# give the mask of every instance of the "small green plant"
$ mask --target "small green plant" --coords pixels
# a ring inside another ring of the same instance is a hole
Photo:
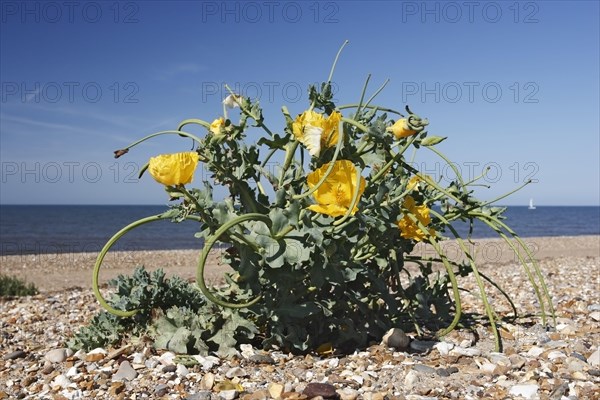
[[[142,268],[137,268],[131,277],[121,275],[108,283],[115,288],[108,302],[113,307],[120,309],[136,309],[140,312],[125,318],[103,311],[93,317],[88,325],[79,330],[68,342],[69,348],[88,350],[115,344],[125,337],[142,337],[147,336],[153,340],[157,348],[167,349],[180,353],[205,353],[213,352],[223,356],[230,356],[239,337],[251,338],[256,328],[247,322],[248,312],[233,310],[225,310],[207,301],[201,292],[187,282],[177,277],[167,279],[163,271],[159,269],[151,273]]]
[[[305,353],[326,345],[341,351],[351,351],[377,340],[391,327],[412,326],[418,332],[443,336],[455,328],[463,316],[458,279],[473,274],[478,284],[481,301],[499,350],[501,345],[497,323],[501,318],[489,303],[486,289],[502,289],[480,272],[466,243],[453,226],[458,221],[480,221],[492,228],[515,252],[538,298],[543,324],[554,311],[541,271],[527,246],[504,221],[503,208],[491,206],[497,199],[482,201],[473,197],[473,189],[484,175],[466,182],[452,162],[437,148],[446,138],[427,134],[428,121],[405,107],[406,113],[372,103],[383,86],[367,98],[368,78],[357,103],[335,105],[331,84],[338,53],[328,79],[319,87],[309,87],[309,107],[295,118],[282,106],[283,125],[279,131],[268,126],[258,101],[232,93],[223,101],[223,114],[210,123],[200,119],[183,120],[175,130],[156,132],[114,153],[119,158],[144,141],[166,134],[193,139],[195,151],[156,156],[142,169],[164,186],[172,202],[169,211],[135,221],[115,234],[100,252],[93,273],[93,288],[100,303],[112,315],[150,325],[157,345],[182,352],[207,351],[216,345],[222,354],[240,342],[254,342],[260,346]],[[141,225],[168,218],[174,222],[189,220],[198,222],[197,237],[205,242],[197,267],[197,292],[186,290],[168,300],[165,294],[149,296],[147,283],[121,285],[111,303],[105,300],[98,289],[100,268],[107,252],[125,233]],[[412,159],[421,148],[435,153],[455,171],[456,179],[446,186],[415,168]],[[203,271],[209,254],[215,245],[225,249],[220,260],[233,269],[224,287],[207,288]],[[455,239],[464,254],[464,262],[452,262],[439,243],[448,238]],[[199,188],[188,188],[199,162],[210,175]],[[419,242],[427,244],[436,257],[419,256],[412,251]],[[223,200],[213,197],[213,186],[222,184],[229,192]],[[196,126],[208,132],[202,139],[183,128]],[[240,108],[238,122],[229,117],[228,108]],[[261,131],[263,136],[252,144],[247,133]],[[268,168],[277,153],[281,161],[276,168]],[[159,297],[161,313],[150,314]],[[433,263],[441,264],[443,272],[433,273]],[[110,333],[109,338],[117,338],[122,330]],[[413,157],[406,159],[407,150],[413,149]]]
[[[26,296],[38,294],[39,292],[35,285],[32,283],[27,283],[21,279],[16,277],[3,274],[0,274],[0,297],[9,296]]]

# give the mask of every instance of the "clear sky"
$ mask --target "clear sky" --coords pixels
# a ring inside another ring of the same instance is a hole
[[[395,1],[229,1],[58,1],[1,1],[0,18],[0,143],[1,179],[0,204],[164,204],[168,196],[148,175],[137,181],[138,169],[154,154],[190,150],[190,142],[173,136],[140,146],[116,161],[112,152],[147,134],[176,127],[183,118],[199,118],[210,121],[221,115],[224,82],[245,95],[261,99],[269,127],[279,132],[284,127],[280,107],[285,104],[294,115],[307,108],[307,84],[326,80],[334,55],[345,39],[349,40],[333,77],[338,104],[357,102],[366,76],[372,73],[370,94],[389,77],[390,83],[374,103],[401,109],[408,103],[414,112],[430,120],[429,133],[449,137],[438,147],[457,163],[467,178],[480,174],[486,165],[492,168],[487,181],[493,189],[476,191],[478,196],[489,200],[531,178],[537,181],[502,203],[526,205],[531,197],[539,205],[600,205],[599,80],[599,1]],[[415,160],[419,168],[434,176],[449,176],[450,169],[422,149]],[[201,182],[203,171],[198,170],[195,183]]]

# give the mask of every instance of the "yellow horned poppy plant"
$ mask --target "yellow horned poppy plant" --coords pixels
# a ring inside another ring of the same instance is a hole
[[[192,182],[193,176],[199,160],[199,155],[195,152],[182,152],[184,153],[166,154],[150,158],[148,170],[152,177],[158,182],[167,186],[184,185]]]
[[[331,173],[323,183],[313,194],[314,197],[318,204],[310,205],[308,208],[313,211],[328,215],[334,217],[341,216],[346,214],[351,205],[353,195],[357,184],[359,185],[359,199],[365,189],[365,180],[361,175],[360,182],[356,182],[356,168],[353,163],[347,160],[341,160],[335,162]],[[307,180],[308,186],[312,189],[320,180],[325,174],[330,164],[331,163],[327,163],[308,175]],[[358,209],[356,204],[352,211],[352,216]]]
[[[342,115],[338,112],[334,112],[326,118],[321,114],[311,110],[299,115],[293,123],[292,128],[295,138],[307,148],[311,156],[319,156],[321,148],[334,147],[339,139],[339,126]]]
[[[398,222],[398,225],[401,231],[401,237],[408,239],[413,239],[417,241],[421,241],[427,237],[427,233],[423,232],[415,222],[407,214]],[[424,205],[416,206],[415,200],[411,196],[407,196],[404,201],[403,207],[409,211],[422,225],[427,226],[431,221],[429,208]],[[429,235],[435,235],[435,230],[431,229],[429,231]]]

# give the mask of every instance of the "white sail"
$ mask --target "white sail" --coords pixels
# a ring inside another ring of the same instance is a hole
[[[535,209],[536,209],[536,208],[533,203],[533,199],[531,198],[530,197],[529,206],[528,208],[532,210]]]

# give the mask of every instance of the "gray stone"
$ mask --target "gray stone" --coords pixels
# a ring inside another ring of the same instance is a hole
[[[435,370],[437,374],[438,375],[442,377],[446,377],[450,376],[450,372],[447,369],[443,368],[439,368]]]
[[[165,373],[170,373],[175,372],[177,368],[175,364],[168,364],[170,365],[166,365],[162,368],[162,372]]]
[[[431,349],[439,342],[433,341],[414,340],[410,342],[410,349],[416,352],[423,353],[425,353],[431,350]]]
[[[410,343],[410,339],[404,332],[404,331],[398,328],[392,328],[383,336],[382,340],[382,344],[387,347],[391,347],[400,350],[404,350],[408,348]]]
[[[131,381],[137,377],[137,372],[133,369],[128,361],[123,361],[120,365],[118,371],[113,375],[112,380],[113,381],[120,381],[127,380]]]
[[[588,364],[594,367],[596,367],[600,366],[600,349],[597,349],[596,351],[589,356],[587,360]]]
[[[199,391],[198,393],[192,394],[185,397],[185,400],[211,400],[211,392],[209,391]]]
[[[164,384],[161,384],[157,385],[154,391],[154,395],[160,397],[161,397],[167,394],[169,389],[168,385]]]
[[[458,373],[459,371],[458,367],[452,366],[445,369],[451,374]]]
[[[588,306],[588,311],[592,312],[596,311],[600,311],[600,304],[593,304]]]
[[[435,369],[429,366],[421,364],[415,364],[412,369],[418,372],[427,374],[434,375],[437,373]]]
[[[550,393],[549,398],[551,400],[560,400],[564,397],[563,396],[567,391],[569,387],[567,382],[564,383],[558,386]]]
[[[241,377],[249,375],[241,368],[239,367],[233,367],[228,370],[225,375],[227,378],[231,379],[235,377]]]
[[[248,357],[248,361],[258,364],[275,364],[276,362],[270,355],[260,354],[255,354]]]
[[[12,360],[26,357],[27,355],[26,351],[18,350],[7,354],[2,358],[5,360]]]

